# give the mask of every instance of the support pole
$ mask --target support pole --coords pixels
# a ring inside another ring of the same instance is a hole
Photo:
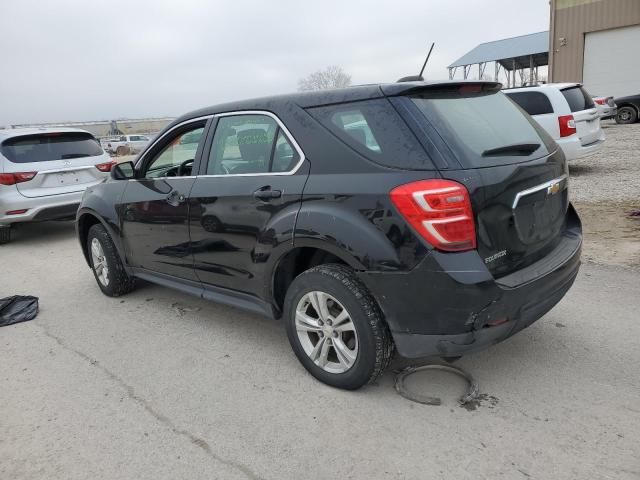
[[[530,85],[533,85],[534,83],[534,74],[533,72],[534,68],[533,57],[531,54],[529,57],[529,65],[530,63],[529,70],[529,74],[530,79],[529,81]]]
[[[513,76],[513,86],[515,89],[516,85],[516,62],[515,57],[513,60],[512,58]]]

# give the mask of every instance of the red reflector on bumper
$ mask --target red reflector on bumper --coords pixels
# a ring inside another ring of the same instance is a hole
[[[7,215],[18,215],[26,213],[29,210],[27,209],[22,209],[18,210],[7,211],[6,214]]]
[[[490,327],[494,327],[508,322],[510,320],[507,318],[501,318],[486,323],[486,326]]]

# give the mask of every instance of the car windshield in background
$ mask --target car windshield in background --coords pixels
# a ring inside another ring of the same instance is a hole
[[[576,112],[585,110],[590,109],[595,107],[593,100],[582,87],[578,86],[561,90],[562,93],[569,105],[571,112]]]
[[[471,86],[451,87],[411,97],[412,101],[424,116],[425,120],[435,128],[464,167],[482,167],[526,161],[546,155],[550,152],[551,141],[547,134],[529,117],[502,93],[475,91]]]
[[[27,163],[88,157],[102,155],[103,151],[97,140],[91,134],[80,132],[70,132],[66,133],[52,133],[29,135],[14,137],[6,140],[2,143],[1,152],[8,160],[14,163]]]

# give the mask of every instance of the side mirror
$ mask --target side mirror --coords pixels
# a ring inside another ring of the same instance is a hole
[[[131,179],[135,178],[135,167],[132,161],[127,161],[114,165],[111,170],[111,175],[112,179],[117,180],[124,180]]]

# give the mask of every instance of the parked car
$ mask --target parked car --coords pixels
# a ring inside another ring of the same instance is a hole
[[[113,163],[109,155],[104,152],[99,143],[90,133],[82,130],[66,128],[39,128],[35,129],[16,129],[0,130],[0,243],[9,242],[11,232],[10,227],[13,223],[74,218],[85,188],[103,182],[108,176]]]
[[[638,121],[640,117],[640,94],[617,98],[616,97],[615,102],[618,108],[615,118],[617,124],[632,124]]]
[[[592,97],[598,111],[601,119],[605,119],[614,118],[617,113],[617,107],[615,102],[613,96],[607,96],[603,97]]]
[[[105,150],[110,153],[120,156],[138,153],[144,149],[150,142],[150,137],[143,135],[122,135],[104,140]]]
[[[567,163],[560,149],[547,133],[500,91],[500,84],[492,82],[409,82],[287,95],[214,106],[182,116],[166,128],[135,161],[116,164],[110,181],[87,189],[77,216],[77,231],[83,253],[103,294],[116,297],[131,291],[138,278],[283,320],[292,348],[301,363],[317,379],[339,388],[354,389],[374,380],[387,366],[395,349],[404,357],[436,356],[449,358],[480,350],[505,339],[535,322],[555,305],[571,287],[579,268],[582,237],[580,221],[568,198]]]
[[[605,140],[605,135],[600,123],[600,116],[595,103],[583,87],[576,83],[553,83],[521,88],[508,89],[503,91],[524,110],[535,119],[560,146],[566,157],[570,161],[594,154],[602,148]]]

